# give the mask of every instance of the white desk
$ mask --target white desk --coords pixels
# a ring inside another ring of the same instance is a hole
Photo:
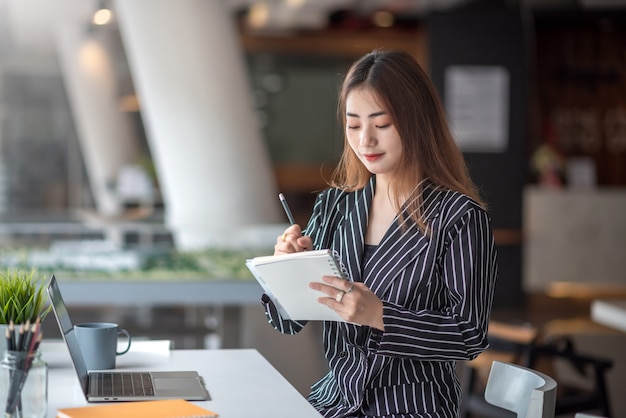
[[[212,400],[194,403],[220,414],[220,418],[247,418],[251,417],[266,418],[320,418],[319,414],[281,374],[255,349],[206,350],[171,350],[147,348],[148,344],[144,345],[133,342],[133,347],[128,353],[117,358],[117,369],[126,370],[197,370],[205,381]],[[49,373],[48,418],[54,418],[58,408],[88,405],[80,389],[77,377],[72,367],[66,347],[62,342],[44,342],[42,346],[43,357],[49,365]]]
[[[626,299],[597,299],[592,302],[591,307],[591,317],[595,322],[626,332]]]

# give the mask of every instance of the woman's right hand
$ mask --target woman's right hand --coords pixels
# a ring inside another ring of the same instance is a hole
[[[290,253],[306,251],[312,249],[312,241],[310,237],[302,235],[302,231],[299,225],[295,224],[287,228],[282,235],[278,236],[274,249],[274,255],[286,254]]]

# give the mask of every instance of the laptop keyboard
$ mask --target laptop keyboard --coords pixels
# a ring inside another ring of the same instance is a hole
[[[144,372],[121,372],[114,373],[98,372],[96,373],[90,373],[89,377],[90,387],[90,395],[101,397],[133,397],[154,396],[154,390],[150,373]]]

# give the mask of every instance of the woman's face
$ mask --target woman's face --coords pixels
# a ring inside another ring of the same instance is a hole
[[[369,89],[355,89],[348,94],[346,100],[346,137],[350,146],[360,160],[368,170],[379,178],[384,178],[392,175],[399,165],[402,154],[402,144],[401,139],[387,112],[378,103],[376,96]]]

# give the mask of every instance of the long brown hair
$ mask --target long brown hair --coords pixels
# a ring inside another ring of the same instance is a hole
[[[450,132],[444,110],[432,81],[414,58],[405,52],[376,50],[365,55],[352,64],[344,80],[339,96],[338,115],[346,131],[346,102],[348,94],[356,89],[366,89],[374,93],[383,108],[387,111],[401,139],[403,150],[402,158],[391,183],[389,191],[398,209],[404,204],[411,217],[422,227],[419,195],[423,180],[427,179],[434,184],[465,194],[484,206],[476,187],[470,178],[464,159]],[[372,175],[360,161],[349,145],[344,134],[344,150],[330,183],[331,186],[351,191],[363,188]]]

